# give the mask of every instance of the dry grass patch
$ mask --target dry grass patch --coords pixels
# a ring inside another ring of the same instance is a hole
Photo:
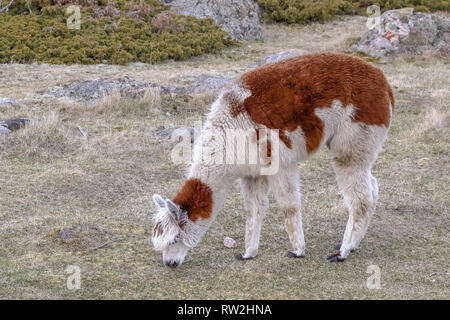
[[[81,133],[76,134],[62,123],[58,113],[52,112],[37,120],[33,120],[31,124],[26,125],[26,127],[10,135],[3,137],[0,146],[2,153],[6,154],[10,157],[19,157],[24,156],[36,159],[45,160],[50,158],[59,157],[77,151],[82,145]]]

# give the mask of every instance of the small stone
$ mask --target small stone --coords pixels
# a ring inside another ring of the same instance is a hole
[[[227,237],[225,239],[224,237],[224,242],[223,242],[225,247],[231,248],[236,247],[236,242],[233,238]]]
[[[59,232],[59,234],[64,241],[67,241],[73,238],[72,233],[70,229],[65,228],[61,228]]]
[[[12,104],[17,102],[17,100],[16,99],[4,98],[0,98],[0,106],[3,105]]]

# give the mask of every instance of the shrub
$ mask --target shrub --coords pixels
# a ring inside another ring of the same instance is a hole
[[[31,2],[32,14],[22,15],[25,10],[25,0],[16,0],[9,13],[0,13],[0,24],[2,28],[0,35],[0,63],[19,62],[19,63],[44,62],[58,64],[96,64],[100,63],[119,64],[126,64],[134,61],[138,62],[157,63],[167,59],[182,60],[194,55],[218,51],[228,46],[235,44],[224,31],[214,24],[212,19],[201,20],[194,17],[177,15],[155,0],[118,0],[114,2],[102,0],[36,0]],[[81,5],[81,22],[79,30],[67,28],[67,20],[71,14],[65,12],[70,4]],[[168,17],[167,23],[162,25],[158,23],[164,15]]]
[[[409,7],[413,7],[420,11],[450,10],[450,0],[358,0],[266,0],[258,0],[259,4],[263,7],[265,19],[269,21],[304,24],[313,21],[323,22],[331,19],[333,16],[343,14],[364,14],[367,7],[373,4],[379,6],[383,12],[388,10]]]

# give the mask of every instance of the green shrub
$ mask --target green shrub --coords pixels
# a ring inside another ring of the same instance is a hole
[[[263,7],[265,19],[271,21],[293,23],[307,23],[313,21],[325,22],[330,19],[335,15],[340,14],[347,14],[356,13],[356,9],[350,2],[343,0],[258,0],[259,4]]]
[[[448,11],[450,8],[450,0],[353,0],[258,0],[258,3],[263,7],[265,19],[269,21],[304,24],[313,21],[323,22],[331,19],[334,15],[349,14],[366,14],[366,8],[373,4],[379,6],[383,12],[388,10],[409,7],[414,7],[418,11],[429,11],[444,10]]]
[[[115,3],[98,0],[36,0],[31,3],[32,14],[23,15],[22,12],[26,12],[25,0],[19,0],[8,14],[0,14],[0,24],[2,28],[0,35],[0,63],[17,62],[21,63],[40,62],[59,64],[96,64],[100,63],[119,64],[126,64],[130,62],[138,62],[156,63],[168,59],[181,60],[196,55],[217,51],[234,44],[227,34],[214,24],[212,19],[203,20],[192,17],[178,15],[170,13],[170,18],[163,29],[154,24],[156,16],[167,13],[167,8],[154,0],[132,1],[119,0]],[[67,20],[71,14],[66,13],[67,6],[74,3],[81,5],[81,25],[79,30],[67,28]]]
[[[414,7],[418,11],[432,11],[441,10],[448,11],[450,8],[450,0],[375,0],[367,2],[372,3],[378,5],[384,11],[401,8],[408,7]]]

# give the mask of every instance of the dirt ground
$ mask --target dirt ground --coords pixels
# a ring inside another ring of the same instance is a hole
[[[449,129],[450,71],[448,58],[436,56],[386,58],[381,60],[364,58],[384,71],[394,90],[396,105],[390,133],[372,172],[379,182],[380,197],[374,218],[362,246],[343,263],[333,264],[325,260],[341,240],[348,215],[337,188],[329,154],[323,149],[299,166],[302,179],[302,205],[307,254],[304,259],[285,258],[289,243],[283,224],[283,216],[273,201],[263,227],[258,258],[245,262],[235,260],[235,255],[243,252],[245,216],[238,183],[234,185],[220,214],[199,245],[189,253],[181,268],[171,269],[163,266],[161,254],[152,250],[151,237],[154,192],[171,198],[181,186],[187,167],[170,162],[171,142],[155,137],[151,130],[159,127],[190,126],[201,123],[209,101],[198,99],[190,103],[192,108],[162,107],[159,98],[151,95],[133,102],[116,96],[104,99],[101,103],[87,106],[65,99],[57,99],[48,94],[62,87],[89,79],[127,75],[139,81],[174,84],[182,77],[203,74],[235,76],[247,70],[250,64],[272,53],[297,50],[344,52],[351,41],[362,35],[366,21],[360,17],[344,17],[328,23],[303,26],[265,25],[266,42],[247,42],[218,54],[201,56],[182,62],[167,62],[156,66],[138,63],[127,66],[96,65],[90,66],[16,65],[0,65],[0,98],[20,99],[17,103],[0,105],[0,119],[27,117],[35,120],[35,124],[0,140],[0,298],[31,299],[373,299],[450,299],[449,277],[450,133]],[[381,284],[380,289],[368,289],[367,282],[373,268],[380,268]],[[80,272],[81,289],[71,289],[66,285],[78,268]],[[223,239],[228,236],[234,238],[238,245],[231,249],[223,246]],[[64,241],[58,233],[62,227],[72,231],[71,239]],[[79,133],[78,125],[88,134],[86,139]]]

